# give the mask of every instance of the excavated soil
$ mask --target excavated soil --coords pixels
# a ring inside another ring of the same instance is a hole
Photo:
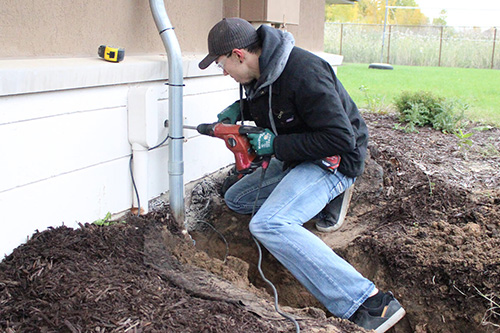
[[[228,210],[218,192],[227,170],[223,170],[188,187],[187,233],[174,223],[166,206],[161,204],[145,217],[126,216],[124,222],[102,227],[88,222],[77,229],[61,227],[35,233],[27,243],[18,247],[0,263],[0,332],[295,332],[294,325],[275,311],[272,293],[257,271],[258,253],[247,227],[250,216],[236,214]],[[313,220],[305,225],[382,289],[392,291],[407,310],[407,315],[391,332],[494,332],[500,330],[500,135],[499,129],[470,127],[472,146],[462,144],[458,137],[426,128],[410,134],[394,128],[398,118],[392,115],[365,114],[371,136],[370,153],[365,174],[358,179],[345,225],[337,232],[330,234],[316,233]],[[262,267],[266,277],[274,283],[279,295],[280,310],[296,318],[303,332],[363,332],[347,321],[334,318],[264,249]]]

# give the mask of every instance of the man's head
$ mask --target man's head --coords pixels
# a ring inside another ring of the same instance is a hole
[[[230,54],[235,49],[244,49],[253,44],[257,43],[259,40],[257,33],[253,26],[248,22],[240,18],[225,18],[216,24],[210,31],[208,37],[208,47],[209,53],[199,64],[199,69],[206,69],[210,64],[221,56]]]

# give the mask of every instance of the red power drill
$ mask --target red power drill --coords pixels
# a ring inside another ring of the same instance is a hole
[[[250,133],[260,133],[265,132],[263,128],[253,126],[229,124],[218,122],[213,123],[205,123],[197,126],[197,131],[202,134],[220,138],[224,140],[228,149],[235,155],[235,163],[237,172],[242,175],[251,173],[260,166],[266,169],[269,162],[269,157],[265,157],[259,156],[254,152],[246,135]]]

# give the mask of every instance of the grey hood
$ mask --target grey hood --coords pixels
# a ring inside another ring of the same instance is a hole
[[[284,32],[266,25],[262,25],[257,31],[258,34],[262,41],[262,53],[259,58],[260,75],[259,79],[245,86],[246,95],[250,100],[264,88],[271,85],[276,81],[283,71],[287,63],[290,53],[294,46],[294,39],[292,34],[288,32]]]

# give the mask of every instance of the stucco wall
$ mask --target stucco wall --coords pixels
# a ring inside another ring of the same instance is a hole
[[[308,50],[318,52],[322,52],[324,48],[324,24],[325,2],[322,0],[302,0],[300,8],[300,22],[299,26],[289,25],[288,29],[294,36],[296,40],[296,45]]]
[[[95,56],[99,45],[104,44],[125,48],[126,54],[165,53],[164,48],[158,34],[147,0],[46,0],[42,1],[20,0],[1,0],[0,5],[0,58],[63,56]],[[206,52],[206,32],[222,15],[222,0],[165,0],[168,15],[177,35],[182,50],[189,52]],[[204,8],[199,10],[201,2]]]
[[[154,23],[147,0],[46,0],[42,1],[22,0],[1,0],[0,5],[0,58],[81,56],[96,56],[99,45],[103,44],[125,48],[126,55],[152,54],[160,54],[165,52]],[[173,25],[183,53],[203,53],[207,51],[206,38],[211,27],[224,16],[237,16],[237,0],[164,0],[170,21]],[[322,51],[323,45],[324,0],[302,0],[300,10],[300,25],[288,25],[288,30],[294,34],[297,45],[313,51]]]

